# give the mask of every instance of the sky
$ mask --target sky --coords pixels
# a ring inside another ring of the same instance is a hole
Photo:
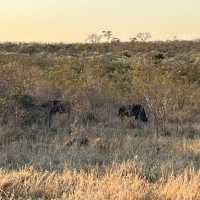
[[[129,40],[130,37],[134,37],[139,32],[150,32],[152,35],[154,40],[160,40],[172,39],[175,35],[179,39],[191,39],[200,38],[200,0],[0,0],[0,41],[43,42],[84,42],[88,35],[88,34],[95,33],[99,34],[103,30],[111,30],[114,36],[119,38],[122,40]]]

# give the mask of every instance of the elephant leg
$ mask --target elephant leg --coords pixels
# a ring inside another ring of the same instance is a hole
[[[53,119],[53,113],[50,111],[48,118],[48,127],[51,128]]]

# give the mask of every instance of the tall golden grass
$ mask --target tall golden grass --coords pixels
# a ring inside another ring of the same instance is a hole
[[[134,167],[134,162],[127,162],[123,164],[114,164],[114,166],[106,169],[105,173],[101,174],[99,170],[96,169],[86,172],[82,170],[79,171],[67,169],[60,173],[35,170],[31,167],[16,171],[7,172],[3,170],[0,171],[0,191],[1,199],[69,199],[74,200],[78,199],[99,200],[103,199],[114,200],[118,199],[121,200],[153,200],[157,199],[162,200],[166,199],[173,200],[189,200],[200,199],[200,171],[195,171],[191,169],[186,169],[183,174],[176,176],[171,175],[166,179],[161,179],[155,183],[151,183],[141,176]]]
[[[153,134],[143,133],[137,134],[139,130],[125,130],[106,128],[100,129],[90,127],[90,128],[81,128],[70,134],[65,131],[58,133],[52,131],[45,135],[38,133],[34,135],[26,132],[21,134],[18,139],[7,141],[0,150],[0,163],[2,167],[0,171],[0,195],[1,199],[69,199],[73,200],[80,199],[84,199],[133,200],[163,200],[167,199],[172,200],[187,200],[200,199],[200,172],[199,139],[187,139],[175,137],[163,137],[155,138]],[[88,143],[83,143],[84,139],[87,139]]]

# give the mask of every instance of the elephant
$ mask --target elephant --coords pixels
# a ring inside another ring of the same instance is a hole
[[[132,117],[134,116],[136,120],[139,120],[145,123],[149,121],[148,120],[144,107],[140,104],[130,104],[132,105],[121,106],[118,111],[118,115],[122,120],[125,116],[128,117]]]

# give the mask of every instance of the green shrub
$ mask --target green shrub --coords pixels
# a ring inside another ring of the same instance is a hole
[[[33,104],[33,98],[31,96],[27,95],[20,95],[15,98],[17,98],[17,102],[22,106],[25,108],[31,107]]]

